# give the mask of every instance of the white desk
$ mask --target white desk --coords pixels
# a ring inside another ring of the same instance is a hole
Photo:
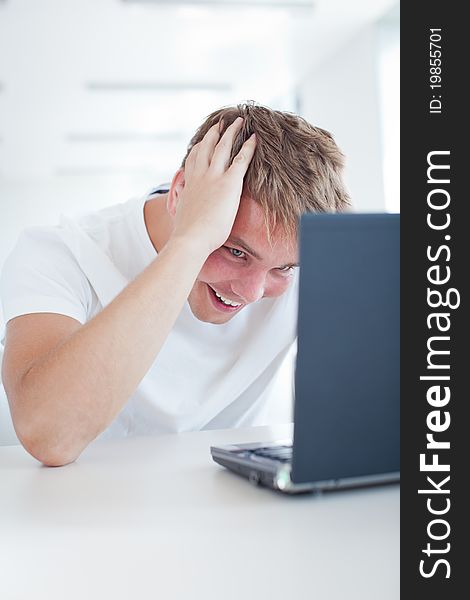
[[[44,468],[19,447],[0,447],[0,599],[14,600],[172,599],[232,600],[304,598],[326,600],[399,599],[399,489],[398,485],[313,496],[290,497],[252,485],[212,462],[208,447],[213,444],[282,438],[289,435],[289,426],[236,430],[199,432],[153,438],[134,438],[91,445],[76,463],[62,468]]]

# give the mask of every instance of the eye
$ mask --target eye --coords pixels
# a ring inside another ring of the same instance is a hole
[[[227,247],[226,247],[227,249],[232,255],[233,256],[237,258],[241,258],[245,257],[245,253],[242,251],[235,248]]]
[[[291,266],[287,266],[280,268],[279,268],[276,270],[282,274],[289,275],[293,273],[296,267],[292,265]]]

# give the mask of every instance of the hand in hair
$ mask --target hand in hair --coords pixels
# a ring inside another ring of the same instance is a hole
[[[201,141],[194,145],[185,163],[184,180],[178,192],[175,210],[175,223],[172,237],[192,238],[195,243],[203,246],[209,254],[224,244],[229,236],[238,210],[243,184],[243,179],[255,151],[256,139],[254,134],[245,142],[230,164],[230,155],[234,141],[243,124],[241,116],[233,122],[220,138],[218,123],[211,127]],[[183,176],[180,170],[179,177]]]

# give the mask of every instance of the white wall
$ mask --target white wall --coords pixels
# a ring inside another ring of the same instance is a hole
[[[305,81],[298,89],[301,113],[311,122],[331,131],[346,156],[345,178],[352,197],[354,209],[361,211],[380,211],[385,209],[383,174],[378,62],[379,42],[379,24],[371,24],[352,39],[314,71],[309,73]],[[156,173],[154,177],[148,174],[98,175],[55,175],[35,179],[31,177],[22,179],[0,178],[0,269],[21,230],[27,226],[57,223],[60,213],[74,214],[125,201],[131,197],[145,193],[149,187],[167,180],[174,173]]]
[[[400,42],[399,31],[400,21],[399,4],[381,20],[380,35],[380,76],[379,80],[380,88],[382,116],[383,150],[383,166],[386,208],[391,212],[400,212]]]
[[[383,176],[378,61],[379,43],[379,24],[371,24],[348,42],[337,52],[308,75],[307,79],[299,89],[299,97],[303,116],[312,123],[330,131],[346,156],[345,180],[351,195],[354,209],[363,212],[385,211]]]

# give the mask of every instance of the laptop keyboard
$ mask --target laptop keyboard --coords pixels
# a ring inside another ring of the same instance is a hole
[[[276,446],[264,447],[251,450],[251,454],[265,458],[276,460],[282,462],[290,462],[292,458],[292,445],[280,445]]]

